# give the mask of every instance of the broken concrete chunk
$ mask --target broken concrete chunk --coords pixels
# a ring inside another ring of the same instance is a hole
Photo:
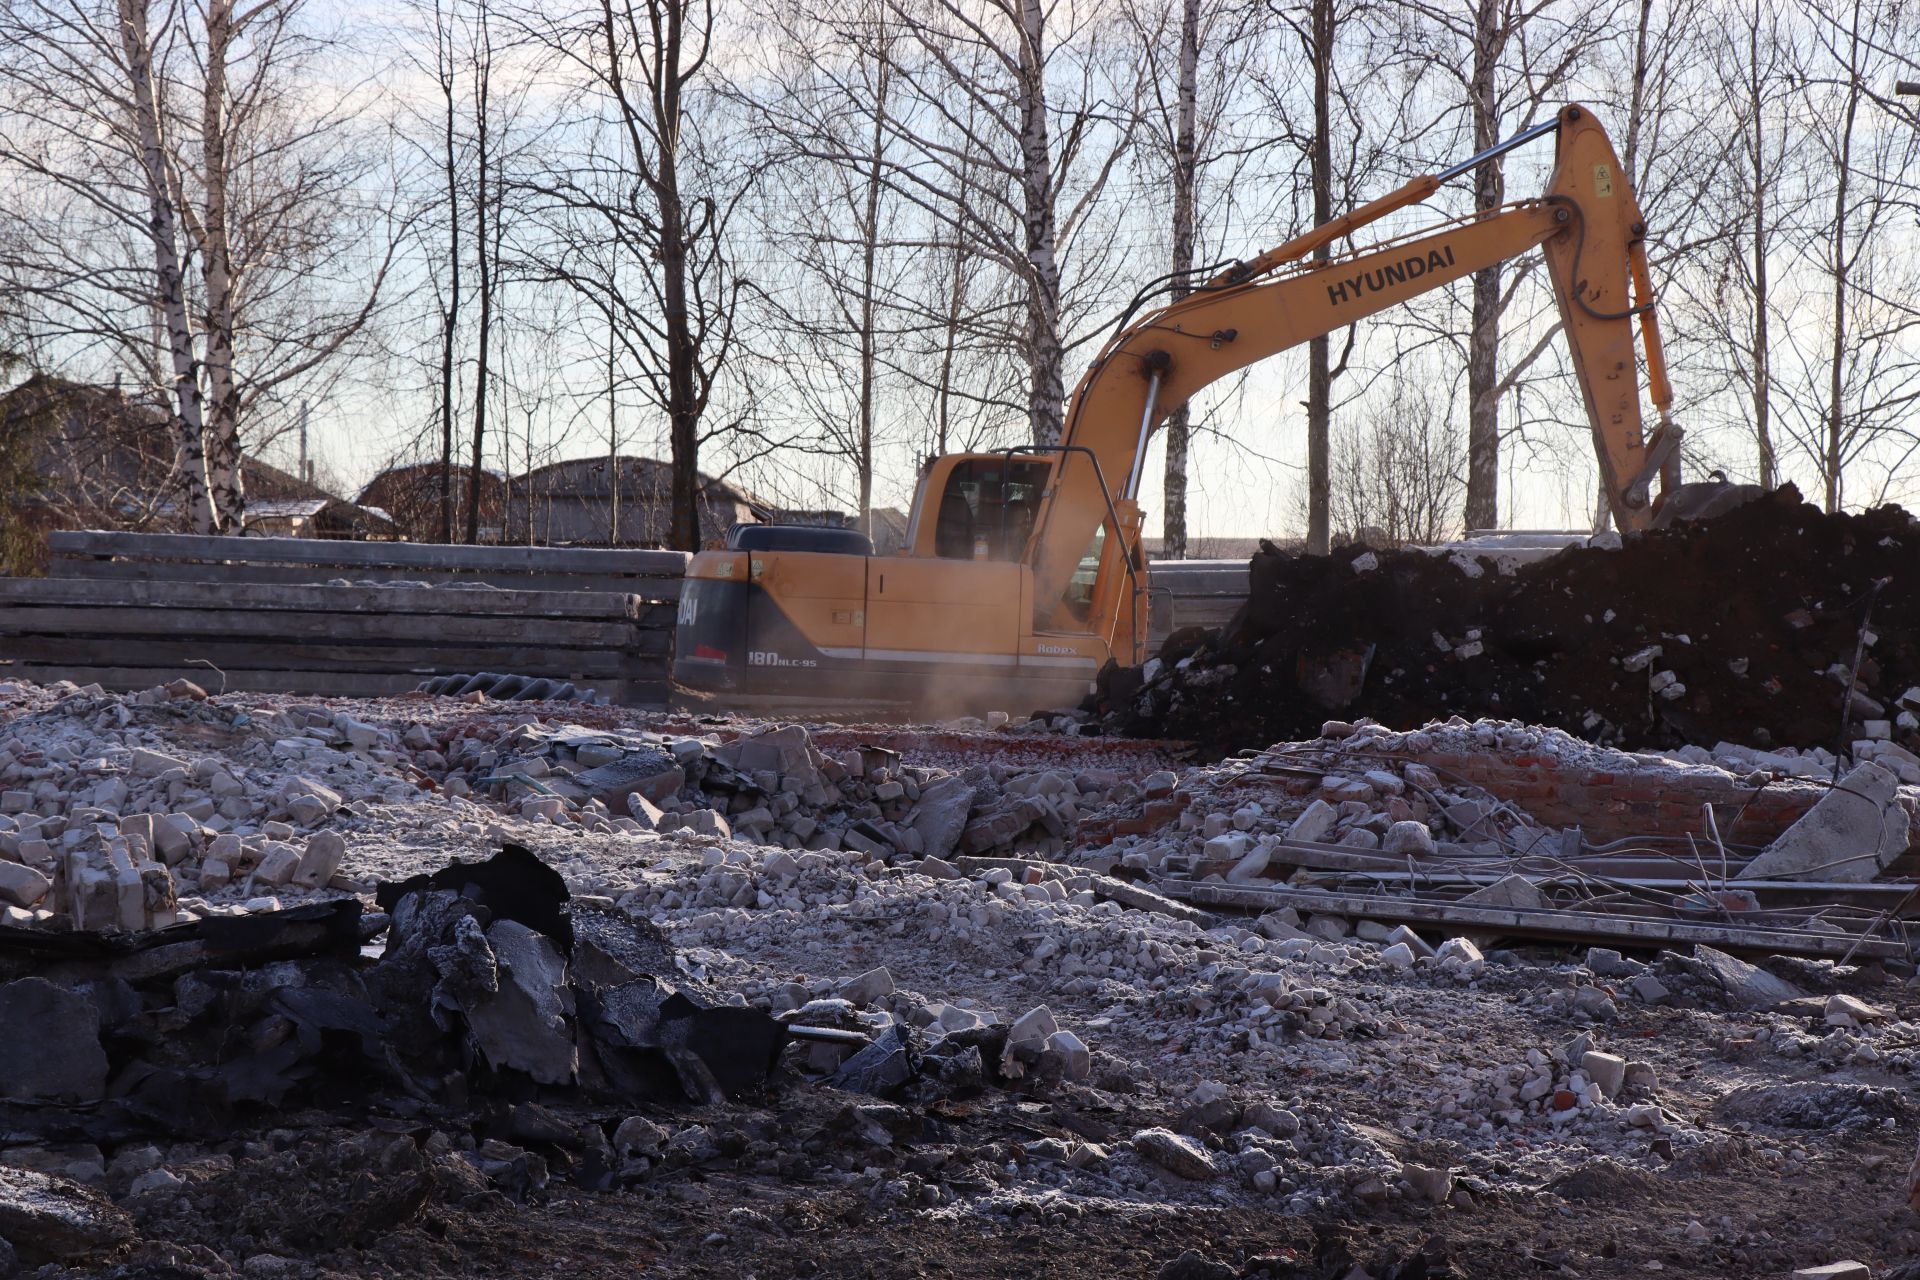
[[[726,818],[713,809],[699,809],[685,815],[680,829],[703,835],[716,836],[725,839],[732,837],[732,829]]]
[[[0,1096],[23,1101],[98,1102],[104,1094],[109,1064],[101,1044],[98,1007],[85,995],[65,989],[37,976],[0,984],[0,1027],[8,1030],[0,1039]]]
[[[1172,770],[1160,770],[1148,775],[1142,782],[1142,794],[1147,800],[1158,799],[1171,794],[1178,785],[1178,777]]]
[[[1399,775],[1384,769],[1375,769],[1364,772],[1361,779],[1381,796],[1398,796],[1404,792],[1406,784]]]
[[[1453,1176],[1451,1169],[1408,1164],[1402,1167],[1401,1175],[1418,1198],[1434,1204],[1445,1204],[1453,1194]]]
[[[253,874],[253,880],[257,883],[281,887],[291,882],[301,863],[301,852],[289,843],[270,841],[264,847],[260,861]]]
[[[1389,828],[1382,842],[1382,848],[1385,853],[1422,857],[1431,857],[1435,851],[1435,843],[1431,832],[1425,823],[1409,820],[1396,822]]]
[[[478,1046],[492,1066],[521,1070],[541,1084],[571,1084],[578,1067],[578,1056],[569,1021],[574,1009],[565,960],[548,937],[518,922],[502,919],[485,928],[485,940],[499,969],[498,989],[490,992],[476,985],[464,985],[456,993]]]
[[[1618,950],[1594,946],[1587,949],[1586,966],[1595,977],[1628,977],[1637,975],[1646,967],[1637,962],[1627,960]]]
[[[22,1261],[34,1264],[49,1262],[73,1262],[111,1251],[133,1240],[135,1233],[131,1217],[101,1194],[67,1178],[20,1168],[0,1166],[0,1238],[12,1245]]]
[[[1409,926],[1401,925],[1390,932],[1385,940],[1388,945],[1405,944],[1416,957],[1433,957],[1436,951]]]
[[[1824,1020],[1828,1025],[1845,1026],[1869,1025],[1886,1021],[1888,1017],[1886,1011],[1851,996],[1843,994],[1834,994],[1828,1000],[1824,1008]]]
[[[625,753],[617,760],[585,771],[554,786],[555,790],[576,801],[599,800],[615,815],[630,815],[627,806],[628,795],[639,794],[655,806],[664,804],[679,794],[685,783],[685,773],[668,751],[646,750]]]
[[[37,870],[19,863],[0,861],[0,899],[15,906],[26,908],[34,907],[45,898],[51,887],[51,881]]]
[[[188,766],[186,761],[159,751],[136,747],[132,753],[131,770],[134,775],[142,777],[156,777],[175,769],[186,770]]]
[[[1343,917],[1328,915],[1318,915],[1309,918],[1304,926],[1304,930],[1308,935],[1332,942],[1342,941],[1352,935],[1347,920]]]
[[[137,1197],[154,1193],[165,1193],[175,1191],[185,1185],[185,1179],[164,1168],[157,1168],[146,1172],[135,1178],[128,1187],[129,1197]]]
[[[1865,762],[1851,770],[1806,813],[1736,875],[1740,879],[1807,879],[1847,882],[1870,881],[1909,846],[1909,818],[1897,798],[1898,778],[1874,762]]]
[[[1469,904],[1532,910],[1549,909],[1552,904],[1543,892],[1530,880],[1520,874],[1511,874],[1492,884],[1484,886],[1463,897],[1460,901]]]
[[[1324,799],[1314,799],[1289,828],[1287,839],[1294,842],[1314,842],[1322,840],[1329,834],[1338,817],[1338,810]]]
[[[1696,945],[1692,959],[1694,965],[1702,975],[1717,983],[1735,1004],[1752,1009],[1766,1009],[1786,1001],[1803,997],[1805,993],[1791,983],[1744,961],[1705,945]]]
[[[1230,883],[1242,884],[1251,882],[1262,875],[1267,869],[1273,846],[1263,841],[1244,854],[1234,866],[1227,871],[1225,879]]]
[[[1228,832],[1206,840],[1203,846],[1202,855],[1208,862],[1236,862],[1248,852],[1250,840],[1243,832]]]
[[[1008,1049],[1027,1048],[1037,1052],[1044,1047],[1046,1040],[1059,1030],[1056,1020],[1046,1006],[1037,1006],[1015,1020],[1009,1029]]]
[[[1379,959],[1394,968],[1405,969],[1412,967],[1415,962],[1415,954],[1405,943],[1395,943],[1382,949],[1379,954]]]
[[[1794,1269],[1789,1280],[1872,1280],[1871,1269],[1865,1264],[1851,1259],[1830,1263]]]
[[[1216,1176],[1218,1169],[1213,1156],[1206,1148],[1193,1139],[1164,1128],[1155,1127],[1136,1132],[1131,1140],[1134,1151],[1144,1159],[1180,1177],[1192,1180],[1205,1180]]]
[[[928,856],[944,859],[951,856],[957,848],[974,799],[974,788],[957,776],[947,776],[923,787],[909,826],[920,835],[922,852]]]
[[[1671,995],[1669,988],[1652,974],[1640,974],[1630,980],[1629,987],[1635,997],[1649,1004],[1659,1004]]]
[[[1580,1056],[1579,1068],[1599,1087],[1606,1098],[1611,1099],[1618,1095],[1626,1080],[1627,1062],[1623,1057],[1591,1049]]]
[[[843,983],[838,992],[839,997],[856,1006],[870,1005],[893,992],[895,988],[894,982],[886,967],[877,967]]]
[[[153,850],[170,866],[191,853],[193,834],[199,831],[199,823],[185,813],[156,815],[151,828]]]
[[[616,1154],[623,1158],[634,1155],[653,1156],[665,1150],[670,1136],[665,1129],[644,1117],[634,1115],[622,1121],[615,1129],[611,1143]]]
[[[1300,1130],[1301,1122],[1294,1112],[1275,1106],[1267,1102],[1258,1102],[1247,1108],[1244,1121],[1250,1126],[1278,1138],[1290,1138]]]
[[[625,798],[625,812],[629,819],[637,824],[640,829],[648,831],[657,830],[664,812],[640,792],[632,792]]]
[[[929,1007],[937,1011],[937,1023],[945,1031],[965,1031],[986,1026],[991,1021],[991,1017],[984,1017],[978,1011],[947,1004],[941,1004]]]
[[[1057,1066],[1064,1078],[1071,1081],[1086,1080],[1091,1074],[1091,1057],[1089,1049],[1081,1039],[1071,1031],[1058,1030],[1047,1037],[1043,1054],[1043,1063]]]
[[[342,836],[332,831],[319,831],[310,837],[291,877],[291,883],[310,889],[324,887],[338,871],[346,852],[346,842]]]
[[[521,816],[531,821],[559,822],[566,812],[566,801],[558,796],[546,796],[535,795],[526,797],[519,802],[518,809]]]
[[[337,792],[310,778],[296,777],[288,781],[280,790],[283,802],[290,816],[302,826],[313,826],[337,812],[343,802],[342,796]]]

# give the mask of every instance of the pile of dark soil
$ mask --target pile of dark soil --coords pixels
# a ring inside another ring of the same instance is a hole
[[[1835,747],[1866,602],[1880,579],[1849,717],[1849,742],[1872,720],[1899,720],[1899,696],[1920,683],[1920,523],[1899,507],[1827,516],[1789,486],[1708,522],[1627,537],[1620,549],[1573,548],[1504,576],[1489,561],[1420,551],[1370,552],[1355,546],[1322,558],[1290,554],[1265,543],[1252,560],[1250,598],[1226,629],[1175,633],[1145,668],[1105,673],[1097,696],[1109,732],[1186,739],[1226,751],[1313,736],[1326,718],[1370,717],[1399,728],[1453,715],[1508,718],[1555,726],[1593,740],[1638,748],[1731,741],[1760,746]],[[1891,732],[1912,747],[1914,736],[1896,723]]]

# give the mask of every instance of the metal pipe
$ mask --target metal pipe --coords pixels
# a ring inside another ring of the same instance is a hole
[[[1137,497],[1143,473],[1147,451],[1147,443],[1154,417],[1159,392],[1163,377],[1163,371],[1157,367],[1150,375],[1149,391],[1144,408],[1131,469],[1122,497],[1131,500]]]
[[[1557,115],[1552,119],[1538,124],[1504,141],[1497,143],[1435,175],[1439,182],[1444,183],[1462,175],[1483,163],[1525,144],[1548,133],[1557,132],[1561,124]]]
[[[1424,201],[1446,183],[1490,159],[1559,129],[1561,123],[1557,116],[1489,148],[1441,172],[1415,177],[1398,189],[1233,267],[1209,280],[1205,288],[1218,288],[1245,283],[1282,265],[1302,259],[1324,244],[1329,244],[1400,209]]]

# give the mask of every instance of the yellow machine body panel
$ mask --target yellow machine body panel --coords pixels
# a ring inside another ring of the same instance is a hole
[[[1021,631],[1021,604],[1031,572],[1023,565],[1008,562],[947,560],[898,557],[877,557],[866,559],[867,657],[874,658],[920,654],[993,656],[1010,665],[1018,651]]]

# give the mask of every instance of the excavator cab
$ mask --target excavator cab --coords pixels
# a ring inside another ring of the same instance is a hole
[[[923,474],[920,499],[914,504],[917,517],[927,512],[926,495],[938,491],[939,498],[933,514],[932,546],[923,546],[918,522],[909,535],[910,554],[928,554],[948,560],[1005,561],[1021,559],[1031,537],[1051,470],[1051,462],[1001,453],[955,455],[930,459]]]

